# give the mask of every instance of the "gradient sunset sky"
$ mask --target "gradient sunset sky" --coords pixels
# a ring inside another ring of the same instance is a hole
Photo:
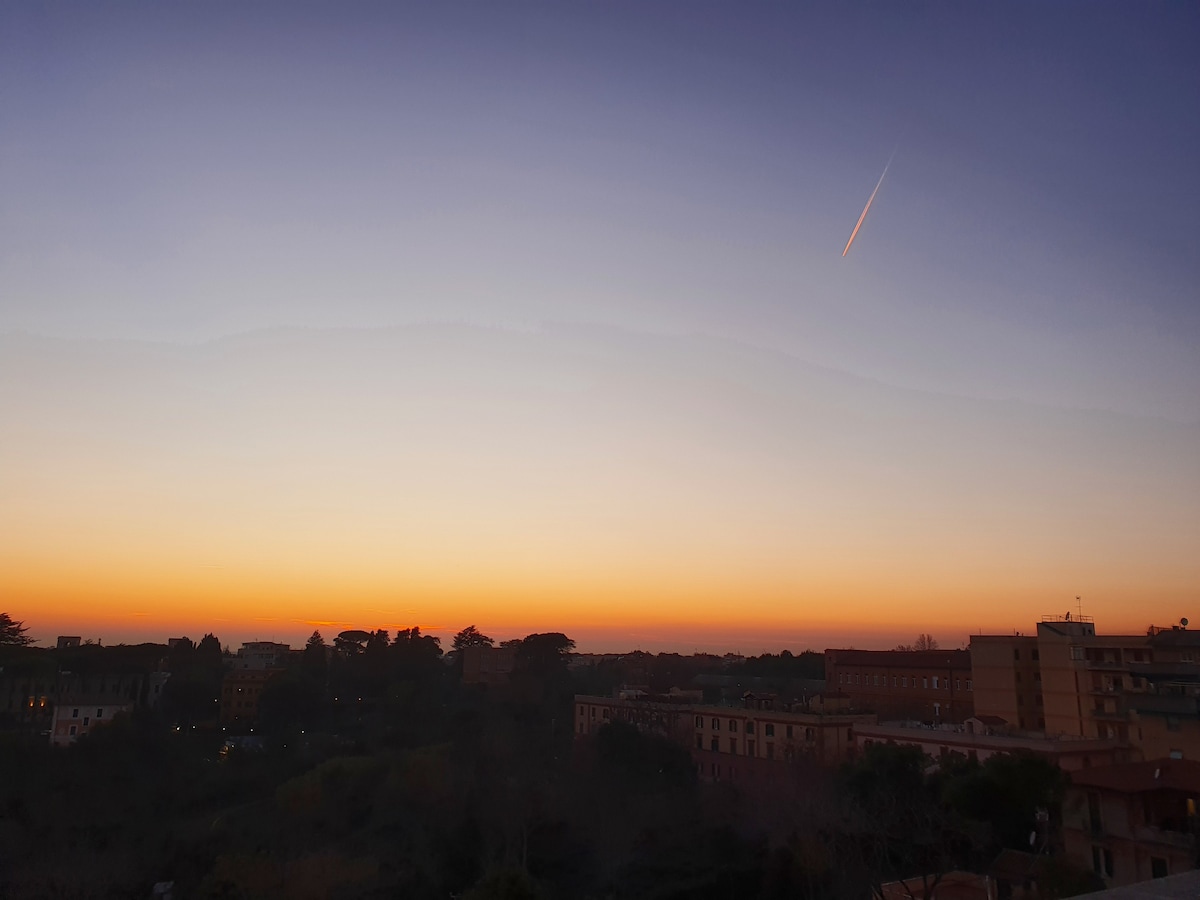
[[[588,4],[15,3],[0,5],[0,604],[43,642],[68,632],[113,643],[215,631],[225,643],[418,624],[444,637],[472,622],[496,638],[561,629],[586,649],[765,650],[892,645],[927,630],[954,647],[975,631],[1031,630],[1039,616],[1082,607],[1108,633],[1200,617],[1200,61],[1200,7],[1186,3],[874,4],[620,3]],[[893,163],[848,257],[840,252],[893,150]]]

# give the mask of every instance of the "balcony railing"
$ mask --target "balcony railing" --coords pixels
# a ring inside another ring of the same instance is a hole
[[[1124,697],[1124,705],[1129,709],[1143,715],[1165,715],[1185,717],[1200,717],[1200,698],[1189,696],[1146,694],[1129,694]]]
[[[1190,850],[1196,847],[1196,837],[1188,832],[1173,831],[1146,825],[1138,825],[1133,828],[1133,836],[1137,842],[1155,844],[1182,850]]]

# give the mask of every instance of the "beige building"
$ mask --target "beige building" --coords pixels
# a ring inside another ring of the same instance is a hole
[[[665,702],[665,698],[616,698],[581,695],[576,697],[575,738],[586,738],[611,720],[622,720],[665,736],[690,749],[700,777],[710,780],[747,780],[767,776],[784,764],[802,761],[834,765],[852,755],[855,749],[854,730],[859,725],[876,722],[874,714],[820,713],[797,709],[777,709],[774,696],[748,694],[742,707],[707,706],[702,704]]]
[[[50,733],[51,746],[68,746],[95,729],[108,723],[118,714],[127,712],[133,708],[133,703],[125,697],[109,693],[89,695],[65,695],[59,698],[54,707]]]
[[[1115,740],[1129,744],[1148,759],[1167,757],[1200,759],[1200,633],[1181,625],[1168,628],[1153,627],[1141,635],[1098,635],[1091,617],[1047,617],[1037,624],[1036,636],[973,636],[970,644],[977,714],[1002,718],[1015,730],[1036,730],[1052,735]]]

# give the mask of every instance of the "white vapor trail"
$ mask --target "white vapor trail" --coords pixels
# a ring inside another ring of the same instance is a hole
[[[842,257],[845,257],[854,241],[865,219],[879,189],[882,184],[896,151],[893,151],[877,184],[871,194],[855,226],[843,251]]]

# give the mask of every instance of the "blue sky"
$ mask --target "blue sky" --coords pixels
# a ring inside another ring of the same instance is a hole
[[[573,320],[732,336],[905,385],[1191,418],[1200,415],[1200,317],[1195,299],[1199,72],[1194,57],[1200,14],[1189,4],[831,5],[659,4],[433,5],[289,4],[6,4],[0,29],[4,99],[0,133],[0,328],[63,335],[198,340],[258,327]],[[838,253],[892,148],[897,159],[851,257]]]
[[[636,629],[718,628],[752,606],[759,632],[822,625],[858,641],[829,611],[906,636],[953,609],[957,627],[1020,628],[1078,594],[1123,628],[1194,614],[1200,515],[1199,145],[1200,7],[1183,3],[891,4],[313,4],[291,3],[0,4],[0,511],[0,608],[56,610],[62,624],[137,616],[158,632],[223,605],[267,620],[301,591],[344,599],[353,622],[386,608],[441,626],[541,627],[577,596],[572,622],[600,629],[617,596],[628,614],[618,644]],[[848,258],[841,249],[892,151],[895,160]],[[154,619],[152,597],[177,598]],[[673,609],[671,623],[634,619]],[[503,618],[523,596],[525,619]]]

